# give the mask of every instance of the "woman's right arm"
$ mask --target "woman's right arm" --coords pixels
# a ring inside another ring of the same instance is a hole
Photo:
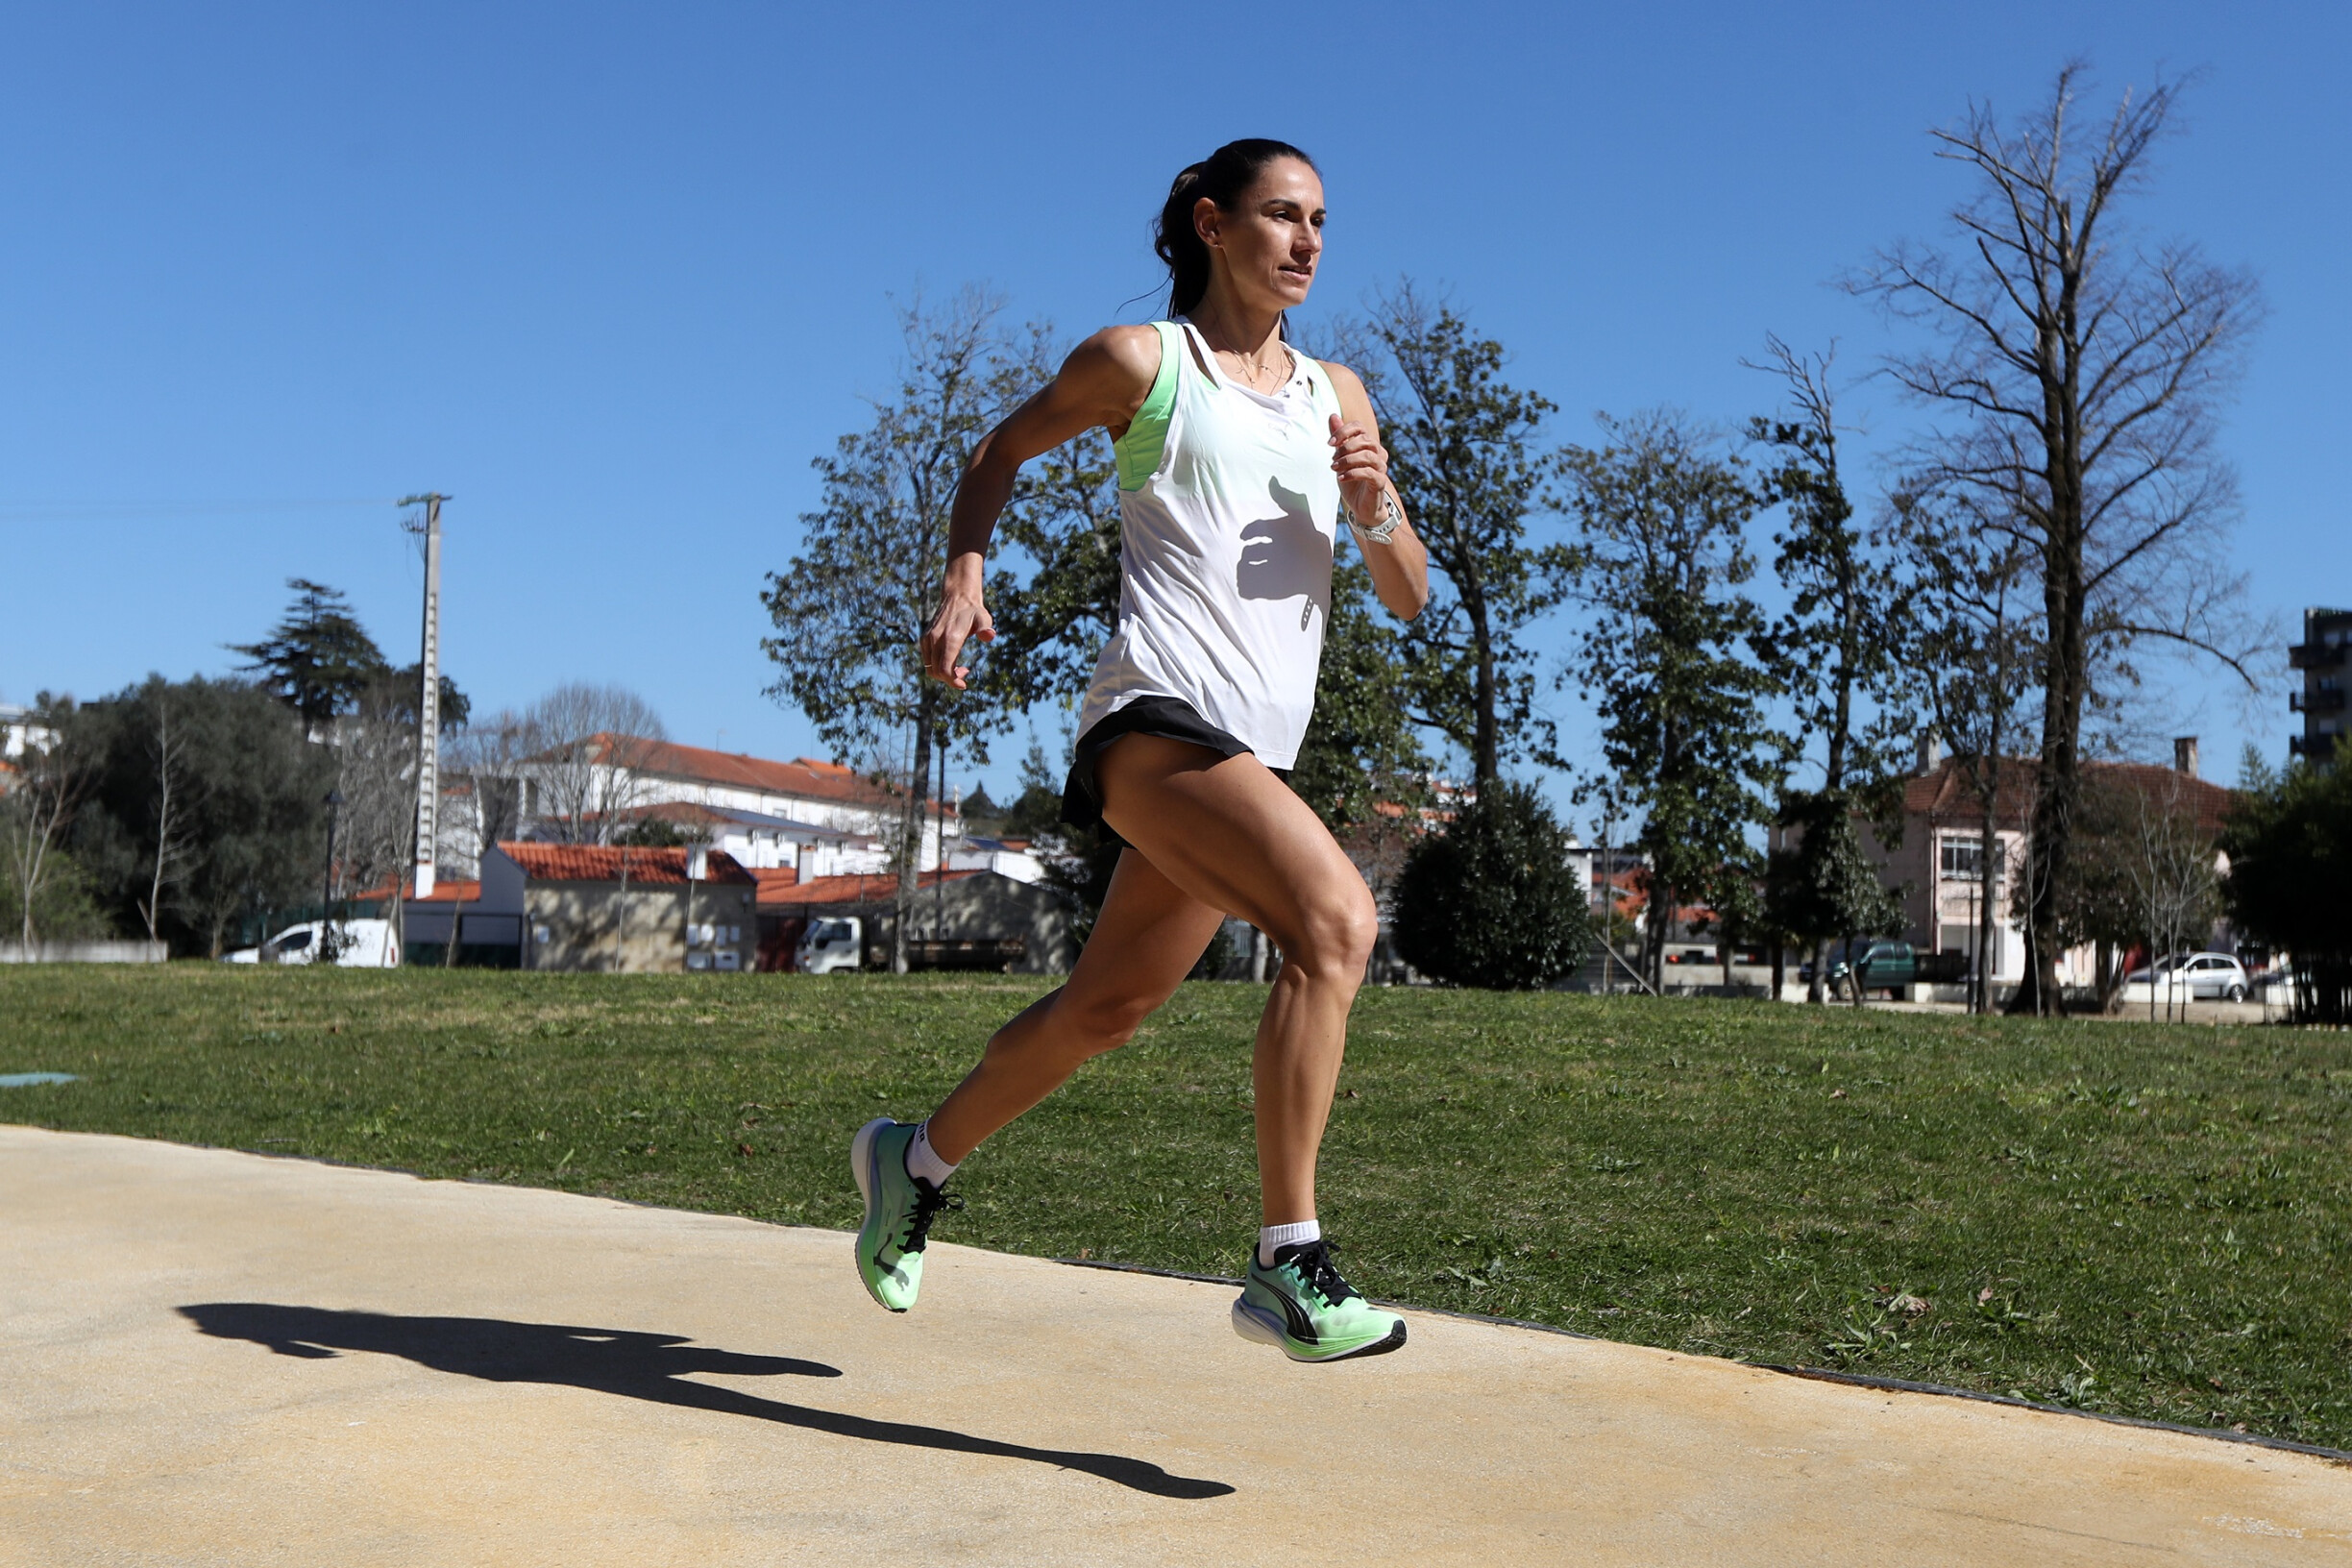
[[[996,521],[1010,500],[1019,465],[1098,426],[1121,433],[1148,394],[1159,368],[1160,335],[1150,327],[1122,326],[1106,329],[1077,346],[1054,379],[981,440],[959,484],[950,518],[946,571],[940,602],[921,642],[925,673],[962,691],[969,668],[955,663],[968,639],[993,640],[992,621],[982,600],[985,556]]]

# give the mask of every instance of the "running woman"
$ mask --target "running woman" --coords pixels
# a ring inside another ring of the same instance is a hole
[[[1311,159],[1284,142],[1232,142],[1176,177],[1159,219],[1156,248],[1171,273],[1170,321],[1105,329],[1077,347],[1055,378],[980,443],[955,497],[943,598],[921,644],[928,675],[964,689],[966,642],[994,636],[983,597],[984,554],[1021,464],[1099,425],[1114,435],[1122,514],[1121,611],[1084,702],[1063,815],[1075,825],[1104,824],[1123,845],[1101,912],[1066,985],[1024,1010],[992,1038],[979,1064],[922,1124],[877,1119],[856,1133],[850,1162],[867,1208],[855,1250],[864,1286],[884,1308],[902,1312],[917,1300],[925,1240],[950,1173],[993,1133],[1045,1098],[1089,1059],[1118,1046],[1171,995],[1230,912],[1270,935],[1284,957],[1256,1037],[1254,1081],[1263,1225],[1231,1317],[1237,1333],[1310,1362],[1378,1354],[1405,1343],[1405,1322],[1369,1305],[1337,1272],[1316,1218],[1316,1161],[1341,1062],[1347,1018],[1377,934],[1368,887],[1318,819],[1286,785],[1312,710],[1338,528],[1351,529],[1386,608],[1410,620],[1428,600],[1426,557],[1390,481],[1369,398],[1356,374],[1288,348],[1284,314],[1306,300],[1323,250],[1324,190]]]

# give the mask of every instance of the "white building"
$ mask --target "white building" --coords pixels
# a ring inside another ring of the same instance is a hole
[[[786,762],[626,736],[593,736],[581,768],[547,758],[520,764],[520,838],[544,841],[567,837],[563,813],[576,802],[586,802],[588,815],[624,820],[664,819],[701,830],[710,844],[750,870],[795,869],[803,880],[818,876],[877,873],[887,868],[903,811],[903,796],[845,765],[802,757]],[[922,821],[919,868],[930,870],[962,835],[960,810],[953,801],[927,803]]]
[[[1030,841],[1017,839],[1006,840],[974,836],[967,838],[951,838],[948,847],[947,869],[992,871],[1024,884],[1037,884],[1044,879],[1044,864]]]
[[[37,721],[32,710],[21,705],[0,703],[0,761],[14,763],[30,745],[45,751],[57,742],[57,733]]]

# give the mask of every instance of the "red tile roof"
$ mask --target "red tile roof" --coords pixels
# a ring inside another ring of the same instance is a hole
[[[870,806],[894,804],[899,794],[845,765],[804,757],[783,762],[653,740],[601,733],[589,738],[599,763],[624,762],[637,772],[774,794]],[[951,802],[947,815],[955,817],[959,809]]]
[[[620,882],[625,855],[628,879],[634,884],[685,884],[689,850],[683,847],[656,848],[568,845],[502,841],[497,847],[519,865],[528,878],[544,881],[570,882]],[[748,885],[756,881],[752,874],[723,851],[708,850],[705,882]]]
[[[2192,812],[2202,831],[2218,833],[2235,798],[2234,791],[2159,765],[2085,761],[2082,766],[2085,784],[2095,787],[2103,784],[2160,801],[2172,800]],[[1903,810],[1907,816],[1924,816],[1937,823],[1972,821],[1979,811],[1971,778],[1954,758],[1947,758],[1931,771],[1906,781]],[[2038,758],[2000,758],[1996,779],[1996,825],[2018,830],[2027,826],[2038,778]]]
[[[755,906],[763,913],[778,913],[815,905],[845,905],[855,906],[888,904],[895,897],[897,880],[894,874],[842,875],[814,878],[806,882],[795,882],[796,871],[789,868],[755,871],[759,886]],[[935,870],[921,874],[917,883],[919,892],[940,886],[941,873]],[[945,881],[952,883],[984,873],[975,869],[946,870]]]
[[[417,904],[457,903],[478,901],[480,896],[480,883],[477,881],[449,879],[436,879],[434,893],[422,900],[415,896],[413,876],[403,880],[401,884],[401,896],[405,903]],[[351,896],[362,900],[385,900],[391,896],[391,884],[387,882]]]

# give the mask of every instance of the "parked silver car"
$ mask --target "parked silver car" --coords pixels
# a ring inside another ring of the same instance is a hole
[[[2215,951],[2174,955],[2150,968],[2134,970],[2125,977],[2124,1001],[2246,1000],[2253,987],[2241,962],[2234,956]]]

